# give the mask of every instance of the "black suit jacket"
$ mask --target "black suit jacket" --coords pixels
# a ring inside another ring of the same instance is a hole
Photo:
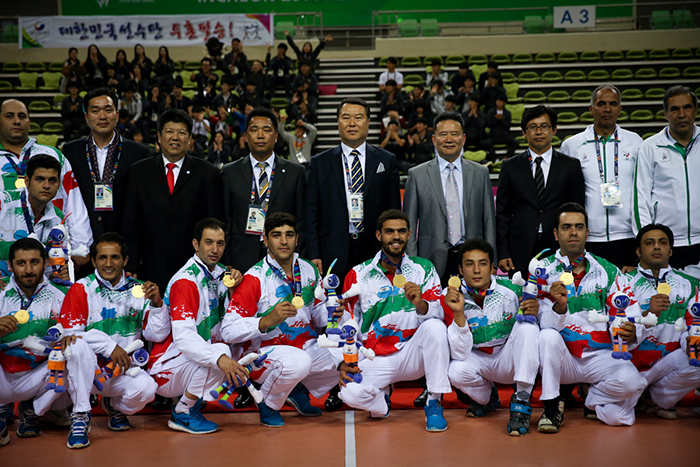
[[[362,245],[367,257],[359,258],[348,258],[350,241],[349,226],[349,214],[347,209],[344,166],[342,160],[342,150],[340,146],[324,151],[311,159],[307,174],[306,221],[307,228],[306,247],[308,259],[322,259],[324,268],[328,268],[334,259],[339,258],[333,271],[340,276],[359,263],[366,260],[379,250],[380,245],[375,236],[377,220],[380,214],[387,209],[400,209],[401,205],[399,183],[399,174],[395,156],[387,151],[367,144],[364,176],[364,224],[365,228]]]
[[[69,161],[72,167],[74,176],[77,182],[89,216],[94,239],[107,232],[121,232],[122,228],[128,178],[131,167],[134,163],[149,156],[149,147],[123,138],[122,153],[120,157],[118,167],[113,184],[113,191],[114,211],[94,211],[94,203],[95,185],[91,176],[90,169],[87,159],[87,137],[64,144],[62,151]]]
[[[260,239],[259,235],[245,234],[253,177],[253,168],[250,157],[246,156],[232,163],[225,165],[223,169],[224,215],[225,221],[228,226],[227,245],[225,264],[230,265],[244,273],[252,266],[259,261]],[[305,169],[300,164],[275,156],[275,165],[267,213],[268,216],[277,212],[285,212],[294,215],[297,221],[296,229],[299,234],[297,250],[303,256],[304,223]],[[255,203],[260,201],[256,192]]]
[[[497,194],[497,238],[499,259],[512,258],[516,270],[526,273],[541,222],[543,247],[550,248],[550,255],[559,248],[554,238],[553,229],[557,227],[557,209],[566,202],[575,202],[585,206],[585,187],[580,162],[576,159],[554,151],[542,202],[540,202],[536,189],[527,150],[521,154],[504,161],[501,169]]]
[[[129,249],[129,260],[126,269],[138,274],[139,279],[154,281],[163,293],[170,279],[194,253],[192,244],[195,223],[209,217],[223,219],[221,172],[209,162],[186,155],[172,194],[168,190],[164,159],[160,154],[140,161],[133,165],[129,177],[123,227],[123,234]]]

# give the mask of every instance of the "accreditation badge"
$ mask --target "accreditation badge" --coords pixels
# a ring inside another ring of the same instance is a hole
[[[108,184],[96,184],[94,188],[95,188],[94,197],[94,207],[95,211],[113,211],[114,207],[113,202],[113,189],[112,185]]]
[[[363,199],[363,195],[359,194],[350,194],[350,222],[356,223],[359,222],[363,222],[364,218]]]
[[[303,153],[301,151],[297,151],[295,154],[295,155],[297,159],[298,163],[302,164],[306,162],[308,162],[305,157]]]
[[[264,209],[260,206],[250,205],[248,211],[245,234],[249,234],[262,235],[264,232],[265,217],[266,215]]]
[[[601,197],[602,203],[605,208],[622,208],[621,197],[621,191],[618,182],[609,182],[601,184]]]

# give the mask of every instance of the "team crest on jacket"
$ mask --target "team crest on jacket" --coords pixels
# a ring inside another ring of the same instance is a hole
[[[589,160],[589,158],[587,154],[585,153],[583,153],[581,157],[581,163],[587,163]]]

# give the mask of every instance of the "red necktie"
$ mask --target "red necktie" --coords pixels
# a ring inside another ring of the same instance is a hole
[[[173,191],[175,182],[173,169],[176,167],[176,163],[168,163],[166,166],[168,170],[166,177],[167,177],[167,181],[170,192],[172,195]]]

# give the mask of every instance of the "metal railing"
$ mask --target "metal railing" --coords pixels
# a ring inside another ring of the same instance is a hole
[[[301,38],[308,39],[316,35],[320,38],[324,37],[323,17],[323,13],[319,11],[309,12],[293,12],[289,13],[283,12],[274,12],[275,18],[275,39],[285,39],[282,37],[278,37],[277,30],[277,23],[280,22],[279,17],[286,17],[282,20],[285,21],[290,17],[294,18],[295,34],[295,38]]]

